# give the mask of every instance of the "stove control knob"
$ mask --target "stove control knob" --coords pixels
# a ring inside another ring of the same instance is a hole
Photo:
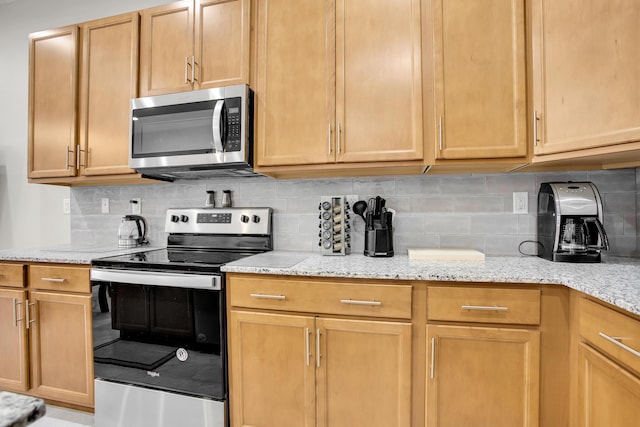
[[[243,223],[248,223],[250,219],[249,216],[245,215],[243,215],[240,217],[240,221]]]
[[[171,215],[171,219],[170,217],[171,222],[175,223],[179,222],[180,219],[179,216],[175,215]]]
[[[186,223],[188,222],[189,218],[187,215],[181,215],[180,218],[181,222]]]
[[[255,223],[259,223],[260,221],[260,217],[257,215],[253,215],[252,218],[252,222]]]

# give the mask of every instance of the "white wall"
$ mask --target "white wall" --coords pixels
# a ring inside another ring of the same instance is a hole
[[[63,198],[70,198],[69,188],[27,183],[27,133],[28,111],[28,33],[82,22],[167,3],[165,0],[0,0],[0,248],[40,247],[70,242],[70,216],[62,213]]]

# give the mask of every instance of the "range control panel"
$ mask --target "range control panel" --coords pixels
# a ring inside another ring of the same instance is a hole
[[[271,233],[272,208],[172,208],[167,210],[165,225],[165,232],[170,233],[214,234],[237,234],[266,235]]]
[[[350,253],[350,240],[349,207],[344,196],[322,196],[319,207],[319,244],[323,255],[346,255]]]

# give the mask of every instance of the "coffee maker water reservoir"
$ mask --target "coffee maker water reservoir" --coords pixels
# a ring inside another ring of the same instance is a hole
[[[608,239],[603,226],[603,209],[600,195],[594,184],[589,182],[551,182],[542,183],[538,195],[538,206],[537,223],[539,248],[538,256],[552,261],[573,262],[601,262],[601,250],[609,250]]]

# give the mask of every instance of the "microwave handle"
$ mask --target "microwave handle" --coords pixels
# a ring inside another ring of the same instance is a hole
[[[221,126],[221,119],[222,113],[224,106],[224,100],[218,100],[215,106],[213,111],[212,122],[213,144],[214,153],[219,152],[223,152],[223,143],[222,139],[223,135],[223,130]]]

